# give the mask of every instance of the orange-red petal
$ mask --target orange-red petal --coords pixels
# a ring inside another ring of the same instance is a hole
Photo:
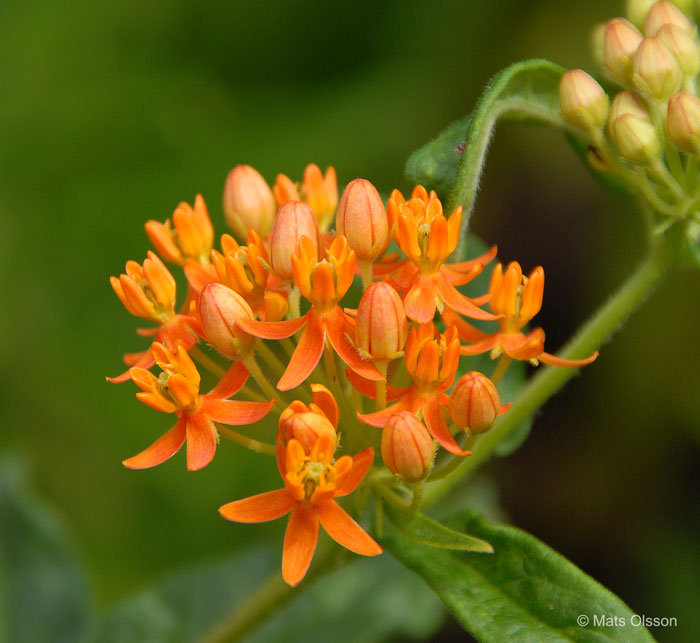
[[[465,451],[461,449],[450,432],[439,401],[435,398],[425,398],[423,402],[422,406],[425,423],[430,433],[441,446],[452,453],[459,456],[466,456],[471,455],[471,451]]]
[[[295,388],[307,379],[320,360],[325,344],[326,335],[325,328],[316,315],[308,313],[307,316],[308,322],[293,354],[287,368],[277,384],[278,389],[284,391]]]
[[[499,317],[482,309],[477,306],[468,298],[455,289],[442,274],[438,274],[435,280],[435,287],[439,295],[448,307],[463,315],[474,319],[489,320],[497,320]]]
[[[200,397],[201,401],[201,411],[212,420],[220,423],[231,425],[241,425],[254,423],[266,416],[274,405],[275,401],[263,402],[255,402],[232,400],[226,400],[215,398],[206,395]]]
[[[219,508],[220,515],[227,520],[244,523],[255,523],[271,521],[286,515],[293,507],[296,502],[288,490],[284,488],[260,494],[240,500],[228,503]]]
[[[377,383],[373,381],[367,380],[348,368],[345,372],[348,379],[354,388],[365,396],[375,400],[377,399]],[[400,387],[387,385],[386,399],[390,402],[404,396],[410,387]]]
[[[436,299],[437,293],[435,283],[435,275],[425,276],[421,275],[417,275],[414,279],[409,290],[404,299],[404,306],[407,317],[420,323],[427,323],[432,321],[434,317],[437,304]]]
[[[122,462],[125,467],[132,469],[143,469],[152,467],[162,463],[176,453],[182,446],[186,438],[186,432],[187,420],[184,414],[172,428],[142,452]]]
[[[363,422],[371,426],[379,428],[384,427],[390,416],[395,413],[401,411],[406,411],[417,414],[421,407],[421,399],[416,395],[409,392],[397,402],[384,409],[367,414],[362,414],[358,413],[358,418]]]
[[[310,313],[296,319],[272,322],[265,322],[246,319],[236,319],[236,325],[240,328],[250,334],[263,339],[283,339],[291,336],[308,323]]]
[[[309,503],[301,502],[296,504],[290,516],[285,535],[283,551],[282,573],[284,581],[292,586],[298,585],[306,574],[315,550],[318,538],[319,524],[314,508]]]
[[[199,412],[195,413],[186,413],[187,423],[187,469],[191,471],[199,470],[209,464],[213,458],[215,453],[217,441],[217,435],[214,427],[210,419],[202,413]]]
[[[318,406],[323,412],[336,429],[337,429],[339,417],[339,410],[337,402],[329,390],[325,386],[315,383],[311,383],[312,395],[312,402]]]
[[[317,506],[318,519],[329,536],[344,547],[358,554],[368,556],[374,556],[382,553],[382,549],[334,500],[330,500]]]
[[[345,474],[339,487],[335,493],[335,497],[341,497],[350,494],[356,489],[371,467],[374,459],[374,448],[368,447],[352,457],[352,465],[350,470]]]
[[[360,355],[355,346],[351,343],[346,334],[349,330],[342,311],[339,306],[333,312],[324,316],[324,321],[328,335],[328,338],[333,348],[341,359],[354,371],[367,379],[376,381],[385,379],[374,366],[371,361],[366,359]]]
[[[537,359],[543,363],[555,366],[566,367],[577,367],[587,365],[596,360],[599,354],[598,351],[594,351],[589,357],[577,360],[570,360],[558,357],[554,355],[544,352],[537,356]]]
[[[210,398],[218,398],[222,399],[230,397],[239,391],[246,382],[249,376],[249,372],[242,362],[233,362],[223,377],[212,391],[206,395]]]

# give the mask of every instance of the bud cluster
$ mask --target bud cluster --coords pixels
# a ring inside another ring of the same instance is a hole
[[[662,225],[671,217],[681,216],[679,206],[697,186],[686,186],[685,173],[690,158],[700,154],[700,99],[697,94],[697,80],[700,69],[700,39],[687,2],[631,0],[627,4],[627,18],[617,17],[596,28],[593,35],[594,55],[607,79],[620,87],[611,102],[603,88],[592,76],[579,69],[570,70],[562,76],[559,89],[560,108],[565,119],[590,139],[590,161],[597,170],[615,174],[646,198]]]

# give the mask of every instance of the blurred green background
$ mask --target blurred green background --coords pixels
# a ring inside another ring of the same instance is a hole
[[[298,179],[308,161],[336,167],[341,185],[358,176],[369,178],[384,192],[404,185],[403,168],[407,155],[471,108],[487,81],[504,66],[523,58],[543,56],[569,67],[594,68],[588,50],[589,30],[595,23],[621,13],[621,5],[600,0],[585,3],[439,0],[430,3],[405,1],[163,2],[62,3],[55,0],[28,0],[0,5],[0,40],[4,54],[0,72],[0,260],[3,308],[0,329],[2,451],[21,456],[40,494],[54,506],[74,540],[77,554],[87,573],[95,607],[104,610],[177,567],[269,541],[279,557],[284,520],[260,529],[222,521],[215,510],[224,502],[277,486],[277,474],[267,461],[225,443],[208,469],[188,475],[182,453],[153,471],[129,472],[119,462],[141,450],[173,422],[136,401],[133,384],[110,385],[103,378],[121,371],[121,355],[144,345],[133,332],[140,322],[127,314],[108,285],[108,276],[122,272],[126,259],[142,260],[149,246],[142,226],[148,218],[165,220],[179,202],[203,193],[219,233],[225,232],[219,199],[226,174],[237,163],[253,164],[271,182],[279,171]],[[700,272],[675,272],[589,366],[538,414],[532,436],[519,452],[486,468],[501,490],[504,515],[574,561],[644,615],[678,617],[679,629],[656,634],[670,642],[698,633],[700,490],[700,345]],[[644,231],[635,205],[597,185],[558,132],[509,123],[497,129],[472,226],[488,243],[498,243],[503,261],[518,260],[526,271],[542,263],[548,279],[541,317],[551,352],[621,283],[644,254]],[[456,633],[448,622],[442,637]]]

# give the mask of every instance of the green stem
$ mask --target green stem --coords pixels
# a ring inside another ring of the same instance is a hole
[[[289,303],[289,311],[288,315],[290,319],[296,319],[300,317],[300,292],[296,284],[293,284],[290,290],[288,299]]]
[[[661,281],[677,260],[680,242],[685,234],[685,225],[677,225],[672,227],[637,270],[609,301],[583,326],[562,351],[562,357],[569,359],[586,355],[598,348],[612,335]],[[510,435],[523,420],[531,415],[577,373],[578,369],[548,366],[542,369],[526,386],[507,413],[503,415],[489,432],[481,436],[472,456],[464,459],[451,475],[429,485],[424,498],[424,507],[431,506],[451,490],[467,475],[489,458],[499,444]]]
[[[256,344],[256,350],[265,361],[275,372],[278,377],[281,377],[284,372],[286,367],[268,345],[261,341]]]
[[[197,345],[190,347],[189,355],[212,374],[220,378],[224,376],[226,372],[226,370],[206,355]]]
[[[219,423],[215,423],[218,434],[248,449],[261,454],[275,456],[276,454],[276,450],[274,446],[245,436],[224,426]]]
[[[276,404],[280,406],[280,409],[284,409],[287,405],[282,398],[279,393],[270,383],[267,378],[258,365],[253,353],[249,353],[241,360],[250,373],[253,378],[263,391],[270,399],[274,399]]]
[[[503,353],[500,358],[498,363],[491,377],[493,384],[497,386],[503,376],[508,368],[512,360],[507,354]]]

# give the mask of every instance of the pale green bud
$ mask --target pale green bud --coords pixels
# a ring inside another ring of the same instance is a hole
[[[691,93],[683,91],[671,96],[668,102],[667,128],[670,140],[681,150],[691,153],[700,153],[700,99]]]
[[[604,43],[605,39],[606,23],[599,23],[591,31],[590,41],[591,53],[594,61],[598,66],[600,68],[605,68]]]
[[[660,141],[655,128],[650,122],[636,117],[631,114],[624,114],[614,121],[611,128],[612,136],[621,156],[632,163],[639,165],[651,165],[661,157],[662,150]]]
[[[632,80],[636,88],[642,93],[659,100],[665,100],[678,89],[681,81],[681,68],[676,58],[669,48],[657,37],[649,37],[641,41],[633,60],[633,69]]]
[[[562,113],[567,120],[576,126],[588,130],[600,129],[606,122],[609,107],[608,98],[601,86],[587,73],[579,68],[567,71],[562,77],[559,86],[559,100]]]
[[[694,78],[697,74],[700,67],[700,47],[696,38],[680,27],[674,24],[669,23],[662,26],[657,33],[657,37],[670,49],[676,58],[683,73],[686,78]]]
[[[616,119],[625,114],[630,114],[639,119],[651,122],[650,118],[645,108],[642,98],[636,93],[632,91],[622,91],[617,94],[613,100],[610,110],[608,121],[608,131],[612,139],[613,136],[612,131],[612,125]]]
[[[642,39],[641,33],[628,21],[622,18],[614,18],[606,23],[604,38],[604,64],[611,77],[623,85],[631,84],[632,60]]]
[[[674,4],[667,1],[655,3],[650,9],[646,17],[645,24],[645,35],[648,37],[656,36],[661,27],[666,24],[674,24],[683,29],[692,35],[694,32],[694,27],[683,12]]]

